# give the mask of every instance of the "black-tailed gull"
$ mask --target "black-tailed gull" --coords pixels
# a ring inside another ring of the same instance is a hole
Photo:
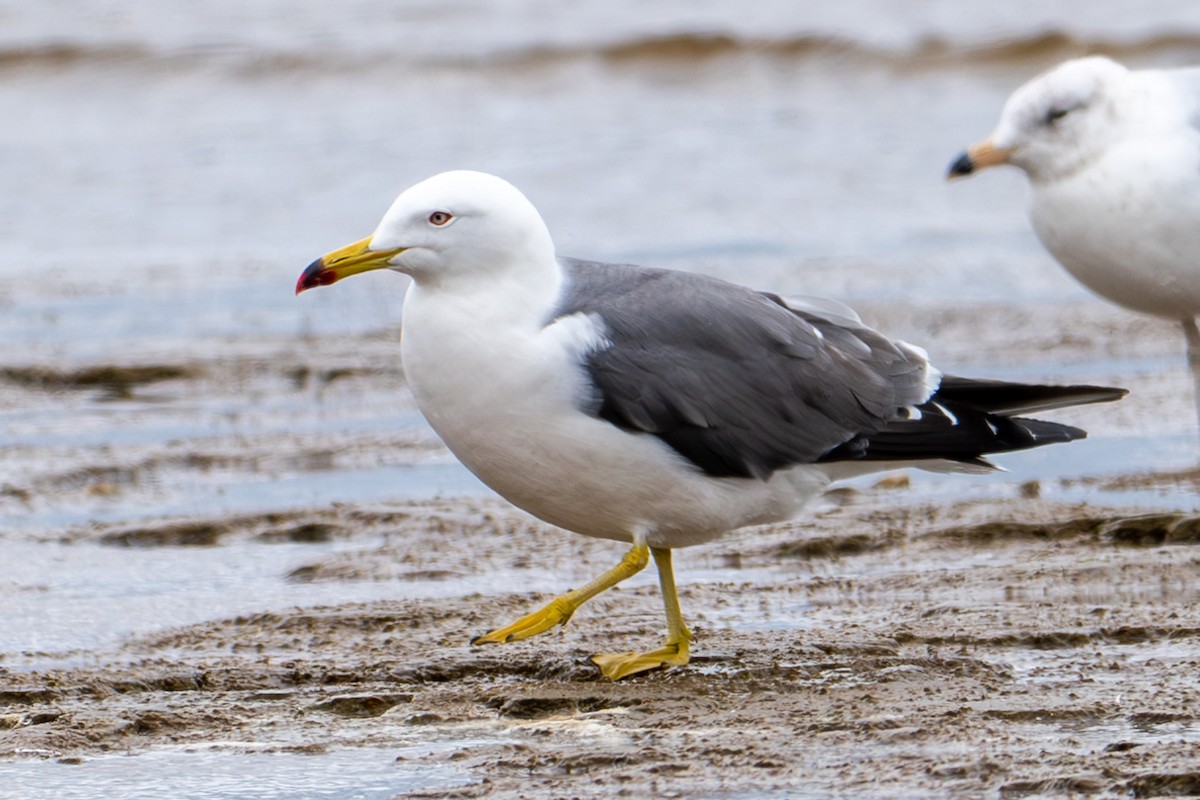
[[[990,138],[968,149],[950,165],[951,178],[1005,162],[1024,170],[1032,185],[1031,219],[1039,239],[1068,272],[1095,293],[1126,308],[1180,321],[1184,330],[1197,407],[1200,416],[1200,337],[1195,318],[1200,311],[1200,68],[1133,71],[1106,57],[1094,56],[1065,62],[1017,89],[1009,99]]]
[[[618,566],[510,625],[476,637],[475,645],[522,639],[565,623],[583,602],[656,561],[666,611],[667,641],[658,651],[593,656],[609,679],[688,661],[690,635],[680,612],[671,565],[671,549],[713,540],[735,528],[791,518],[832,481],[899,465],[988,470],[984,455],[1084,437],[1078,428],[1012,416],[1019,413],[1120,398],[1122,390],[1087,386],[1049,387],[942,377],[919,348],[888,339],[863,325],[849,308],[825,301],[794,302],[701,275],[560,258],[537,210],[509,183],[481,172],[455,171],[435,176],[401,193],[371,236],[318,259],[299,277],[297,292],[368,270],[386,268],[412,276],[403,307],[402,353],[406,374],[420,409],[450,450],[480,479],[511,502],[550,523],[586,535],[633,544]]]

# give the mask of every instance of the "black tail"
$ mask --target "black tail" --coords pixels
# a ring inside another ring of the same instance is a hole
[[[876,461],[948,460],[990,467],[984,456],[991,453],[1007,452],[1086,438],[1086,431],[1059,423],[1019,417],[1012,415],[1092,403],[1116,401],[1128,393],[1122,389],[1084,385],[1070,386],[1031,385],[988,380],[976,380],[945,376],[935,394],[906,419],[898,420],[873,433],[860,435],[823,455],[821,461],[869,460]]]

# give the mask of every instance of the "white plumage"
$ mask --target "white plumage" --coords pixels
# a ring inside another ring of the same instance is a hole
[[[862,325],[853,311],[838,303],[784,299],[698,275],[559,258],[539,213],[517,189],[495,176],[462,171],[440,174],[402,193],[370,237],[317,260],[300,276],[297,292],[370,269],[389,268],[413,277],[405,300],[402,347],[405,371],[419,408],[451,451],[486,484],[518,506],[553,524],[587,535],[629,542],[632,550],[615,569],[512,624],[476,638],[476,644],[525,638],[565,622],[582,602],[641,569],[653,554],[659,571],[668,621],[667,644],[654,652],[594,656],[604,673],[614,679],[655,667],[687,663],[689,634],[680,614],[670,562],[670,549],[709,541],[742,526],[791,518],[836,479],[900,465],[988,469],[984,454],[1081,438],[1082,430],[1011,415],[1024,410],[1114,399],[1123,392],[1093,387],[1044,387],[942,378],[921,349],[891,340]]]

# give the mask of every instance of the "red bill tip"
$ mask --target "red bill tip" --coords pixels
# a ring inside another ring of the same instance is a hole
[[[330,285],[338,280],[337,274],[331,269],[326,269],[322,261],[319,259],[308,266],[298,279],[295,289],[297,295],[304,291],[315,287]]]

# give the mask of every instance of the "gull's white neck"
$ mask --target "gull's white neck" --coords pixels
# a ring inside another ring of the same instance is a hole
[[[530,390],[545,391],[544,383],[561,381],[561,374],[549,374],[551,359],[545,359],[545,327],[562,291],[563,276],[557,261],[551,253],[532,260],[494,268],[488,272],[434,281],[413,280],[404,303],[402,349],[406,376],[423,414],[453,450],[457,432],[481,424],[509,403],[522,403],[517,398]]]

